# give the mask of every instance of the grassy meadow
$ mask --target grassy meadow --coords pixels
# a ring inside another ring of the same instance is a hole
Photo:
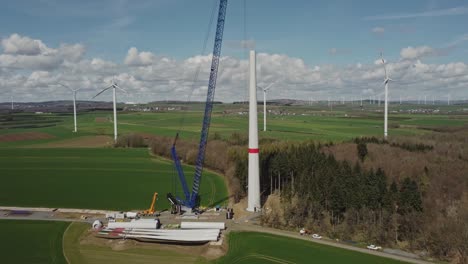
[[[302,240],[262,233],[250,232],[231,232],[228,237],[229,250],[227,255],[213,262],[216,263],[243,263],[256,264],[279,263],[338,263],[383,264],[404,263],[394,260],[380,257],[333,247],[319,244]]]
[[[0,205],[9,206],[52,207],[106,209],[120,210],[143,209],[148,208],[154,192],[160,193],[157,204],[157,210],[168,208],[169,204],[165,197],[167,192],[175,192],[175,187],[180,185],[176,180],[176,175],[172,162],[158,158],[150,156],[148,149],[98,148],[94,149],[82,148],[69,149],[65,148],[1,148],[0,153],[0,165],[2,172],[0,176],[4,188],[0,194]],[[220,203],[227,198],[227,191],[222,176],[205,171],[200,192],[202,199],[202,205],[211,205]],[[191,184],[193,177],[193,167],[185,166],[187,181]]]
[[[273,113],[268,114],[267,121],[267,131],[263,131],[263,116],[260,112],[258,119],[259,123],[260,137],[274,138],[285,140],[294,140],[341,141],[360,136],[380,136],[383,132],[383,110],[373,105],[365,111],[361,111],[355,106],[337,105],[332,112],[327,108],[316,106],[268,106]],[[18,133],[31,131],[51,134],[56,138],[33,141],[0,142],[0,147],[15,146],[25,146],[84,136],[106,135],[113,136],[112,112],[108,111],[95,111],[97,112],[78,113],[78,133],[70,133],[73,129],[73,114],[13,114],[13,120],[0,116],[0,134]],[[203,112],[198,105],[190,110],[184,111],[171,111],[150,113],[144,112],[118,112],[119,134],[134,133],[154,134],[172,137],[180,130],[181,139],[190,140],[199,140]],[[468,116],[455,110],[465,108],[452,106],[452,112],[446,110],[440,114],[417,114],[399,113],[398,111],[411,108],[407,105],[391,105],[389,117],[389,135],[415,135],[428,132],[426,128],[442,126],[460,126],[468,123]],[[213,112],[210,134],[216,133],[223,138],[229,138],[234,132],[247,134],[248,126],[247,105],[216,105]],[[428,106],[423,109],[430,110],[450,106]]]
[[[64,257],[62,247],[62,239],[64,232],[69,224],[64,222],[33,221],[15,220],[0,220],[0,233],[2,238],[0,241],[1,263],[22,263],[27,264],[31,263],[40,264],[63,264],[67,263]]]

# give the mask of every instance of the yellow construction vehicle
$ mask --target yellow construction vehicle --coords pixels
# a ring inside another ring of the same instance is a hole
[[[140,213],[143,215],[150,215],[152,216],[156,214],[155,207],[156,202],[158,195],[158,194],[159,193],[155,192],[152,199],[152,204],[151,202],[150,208]]]

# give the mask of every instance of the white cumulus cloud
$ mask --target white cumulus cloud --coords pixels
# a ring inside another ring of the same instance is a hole
[[[78,100],[89,100],[113,79],[123,88],[127,90],[129,94],[118,94],[119,101],[129,101],[144,102],[170,99],[187,100],[205,100],[212,55],[196,55],[182,59],[167,57],[158,57],[150,52],[141,52],[135,47],[129,49],[120,62],[95,58],[85,58],[85,46],[78,44],[61,44],[56,48],[49,47],[41,41],[18,35],[1,40],[4,49],[0,56],[0,101],[8,101],[11,89],[23,101],[37,101],[67,99],[71,97],[68,90],[57,87],[57,82],[81,89],[78,95]],[[377,54],[374,59],[342,65],[326,64],[309,65],[304,60],[284,54],[268,53],[257,53],[257,81],[259,86],[265,86],[274,83],[268,95],[270,99],[289,98],[307,100],[312,97],[316,100],[339,99],[344,96],[348,100],[354,98],[377,96],[383,92],[384,72],[381,61]],[[462,62],[430,63],[424,61],[425,57],[436,54],[434,49],[428,46],[402,48],[398,58],[388,58],[386,65],[389,76],[396,81],[390,85],[390,96],[415,96],[423,92],[441,98],[449,92],[453,97],[466,95],[468,84],[468,65]],[[215,100],[225,102],[248,100],[249,61],[233,56],[222,56],[220,60]],[[12,43],[32,42],[37,44],[35,48],[20,48],[11,48]],[[99,96],[98,100],[111,100],[111,93]],[[339,49],[334,49],[336,54],[344,51]],[[10,41],[18,38],[22,41]],[[4,46],[8,45],[8,53]],[[198,79],[194,78],[198,71]]]
[[[131,66],[146,66],[152,64],[155,60],[155,56],[154,54],[150,52],[146,52],[142,51],[143,52],[138,52],[138,48],[133,47],[128,50],[128,51],[127,55],[124,61],[125,64]]]
[[[371,31],[373,32],[371,33],[379,34],[383,34],[385,32],[385,28],[381,27],[374,27]]]
[[[5,67],[11,67],[32,70],[49,70],[57,68],[67,61],[76,62],[83,58],[85,51],[85,47],[80,44],[62,44],[56,49],[48,47],[40,40],[34,39],[16,34],[12,34],[11,36],[2,40],[2,45],[5,53],[0,54],[0,66]]]
[[[48,49],[44,43],[40,40],[32,39],[28,37],[24,37],[17,34],[13,34],[7,38],[2,40],[2,45],[5,53],[9,54],[24,55],[38,55],[44,53],[48,51]]]
[[[435,50],[432,48],[428,46],[424,46],[414,47],[410,46],[402,49],[400,53],[401,58],[404,59],[412,60],[419,59],[423,57],[433,55],[435,54]]]

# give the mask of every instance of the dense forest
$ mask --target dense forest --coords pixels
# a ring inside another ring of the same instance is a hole
[[[423,136],[402,138],[392,137],[389,141],[377,138],[358,138],[348,142],[322,144],[311,141],[296,143],[262,139],[260,145],[261,194],[264,206],[261,224],[277,228],[296,229],[304,227],[334,238],[372,243],[410,250],[419,254],[460,263],[468,263],[468,129],[434,131]],[[227,140],[213,134],[207,146],[206,166],[224,174],[227,179],[230,191],[235,202],[245,197],[247,188],[247,136],[235,133]],[[194,164],[198,143],[178,141],[178,153],[184,162]],[[155,137],[151,144],[153,153],[169,157],[172,138]]]

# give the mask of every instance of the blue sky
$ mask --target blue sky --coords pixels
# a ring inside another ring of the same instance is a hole
[[[468,1],[443,0],[375,1],[330,1],[230,0],[228,7],[222,55],[242,60],[246,58],[246,50],[240,47],[239,42],[244,39],[254,41],[258,53],[277,54],[302,60],[308,68],[332,66],[341,70],[337,70],[340,79],[345,79],[339,74],[343,67],[360,64],[373,65],[382,50],[389,63],[402,61],[402,49],[410,47],[429,47],[429,51],[416,54],[412,58],[431,65],[445,65],[459,62],[465,65],[468,59]],[[212,8],[218,4],[215,0],[116,1],[65,1],[51,0],[29,1],[4,1],[0,10],[0,38],[7,39],[14,34],[34,40],[39,40],[48,47],[56,49],[63,43],[82,45],[85,49],[82,60],[97,58],[121,65],[132,47],[152,54],[157,57],[165,57],[180,61],[199,55],[211,53],[214,24],[210,28],[211,33],[206,51],[201,54],[203,41],[207,30]],[[50,73],[58,74],[59,68]],[[119,73],[126,71],[120,67]]]
[[[244,39],[244,15],[247,21],[246,30],[247,38],[255,40],[258,51],[286,54],[290,56],[302,58],[309,64],[338,63],[355,63],[373,59],[380,50],[384,50],[388,57],[397,57],[402,47],[427,45],[442,49],[468,32],[468,1],[314,1],[300,0],[292,1],[266,0],[246,1],[246,12],[244,12],[244,1],[229,1],[225,37],[225,41]],[[165,54],[178,59],[196,55],[200,52],[214,0],[188,1],[168,0],[166,1],[7,1],[0,10],[0,23],[8,26],[1,26],[0,33],[3,37],[16,33],[39,39],[53,47],[63,42],[70,43],[82,43],[86,45],[88,55],[102,57],[106,59],[122,59],[129,48],[133,46],[158,54]],[[371,17],[410,14],[415,15],[446,10],[451,8],[462,8],[466,10],[457,15],[433,16],[375,20]],[[467,60],[468,43],[464,43],[447,57],[440,56],[436,60],[447,61],[458,57],[462,62]],[[372,33],[372,29],[377,27],[384,28],[385,32],[381,34]],[[237,54],[238,52],[225,48],[222,54]],[[330,50],[336,48],[337,55],[330,54]]]

